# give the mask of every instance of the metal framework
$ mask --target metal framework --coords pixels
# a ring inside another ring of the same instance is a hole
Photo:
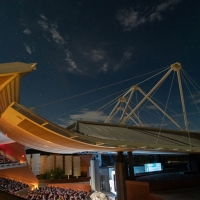
[[[187,117],[186,113],[180,76],[180,72],[181,67],[180,63],[171,64],[171,68],[155,86],[147,94],[140,88],[137,85],[130,88],[125,95],[121,97],[109,116],[107,122],[112,120],[118,111],[122,111],[122,115],[120,119],[120,124],[105,124],[98,122],[89,122],[79,121],[65,128],[59,126],[45,119],[18,103],[19,99],[20,89],[19,85],[21,78],[30,72],[35,69],[35,64],[15,63],[0,64],[0,134],[2,134],[6,137],[12,139],[7,143],[13,143],[13,141],[22,145],[28,146],[32,148],[47,152],[64,153],[93,152],[129,152],[133,151],[138,152],[144,152],[164,153],[168,152],[172,153],[176,152],[183,153],[200,153],[200,134],[197,132],[191,132],[191,138],[189,131],[165,130],[161,130],[157,128],[145,127],[139,117],[139,114],[135,111],[147,100],[153,104],[174,123],[179,127],[179,125],[152,100],[152,93],[167,77],[171,71],[176,71],[178,78],[181,98],[186,130],[188,129]],[[138,105],[132,108],[130,104],[135,91],[138,90],[144,97],[139,103]],[[139,126],[132,126],[122,125],[129,119],[133,121]],[[120,105],[125,103],[125,108]],[[159,143],[157,142],[159,137]]]
[[[183,92],[181,79],[180,75],[180,71],[182,67],[180,63],[177,62],[173,64],[172,63],[170,68],[167,72],[155,85],[148,93],[146,93],[137,85],[132,86],[121,98],[119,98],[117,103],[105,121],[105,123],[107,123],[111,122],[114,117],[118,112],[120,110],[122,110],[122,114],[119,121],[119,124],[125,124],[127,120],[131,119],[133,121],[138,125],[143,126],[143,125],[136,112],[141,105],[147,100],[150,102],[160,111],[174,124],[181,130],[183,130],[177,122],[171,117],[151,98],[151,94],[163,83],[172,71],[175,71],[177,74],[179,88],[182,106],[183,116],[184,114],[185,131],[188,131],[188,122],[187,118],[185,105]],[[142,100],[132,109],[130,105],[130,103],[134,94],[134,90],[135,91],[137,90],[144,96]],[[133,114],[138,121],[138,123],[132,118]],[[126,105],[123,107],[119,106],[122,102]]]

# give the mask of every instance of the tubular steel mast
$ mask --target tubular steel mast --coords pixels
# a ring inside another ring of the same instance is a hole
[[[113,110],[112,110],[110,114],[105,121],[105,123],[111,122],[111,121],[119,110],[121,110],[122,114],[120,118],[119,124],[125,124],[127,120],[131,119],[133,121],[138,125],[138,124],[132,117],[133,114],[138,121],[139,125],[143,126],[142,122],[141,121],[137,115],[136,112],[143,103],[147,100],[148,100],[159,110],[180,129],[182,130],[182,129],[178,123],[174,120],[161,108],[157,105],[155,101],[150,97],[151,95],[169,75],[172,71],[173,71],[177,72],[177,76],[178,80],[180,94],[182,106],[182,109],[184,117],[185,127],[186,131],[188,131],[188,122],[187,118],[183,92],[182,87],[181,79],[180,75],[180,71],[182,67],[180,63],[177,62],[173,64],[172,63],[170,68],[167,72],[157,83],[147,94],[138,86],[136,85],[132,86],[121,98],[119,98],[117,103]],[[130,105],[135,90],[137,90],[144,96],[142,100],[132,109]],[[120,106],[121,107],[118,107],[120,103],[124,103],[125,104],[124,108]]]

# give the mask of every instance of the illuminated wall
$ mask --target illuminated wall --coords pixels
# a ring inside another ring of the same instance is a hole
[[[60,167],[63,168],[63,156],[61,155],[57,155],[55,156],[56,160],[56,167]]]
[[[40,173],[40,154],[33,154],[32,157],[32,167],[31,165],[32,169],[32,170],[35,175],[39,175]]]
[[[81,175],[80,159],[80,156],[74,156],[73,159],[73,176],[77,177]]]
[[[44,173],[48,170],[55,169],[55,167],[60,167],[65,171],[65,175],[77,177],[81,176],[88,177],[89,175],[90,160],[92,156],[93,155],[80,155],[82,156],[76,155],[55,155],[57,154],[51,155],[50,155],[30,154],[27,154],[26,157],[30,167],[33,171],[35,175],[43,174]]]
[[[47,162],[47,155],[41,155],[40,158],[40,174],[42,174],[46,172],[47,170],[47,165],[48,167]]]

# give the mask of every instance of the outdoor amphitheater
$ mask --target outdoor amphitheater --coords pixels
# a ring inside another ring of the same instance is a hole
[[[0,195],[1,199],[56,200],[83,200],[87,199],[116,200],[131,200],[136,199],[140,200],[187,199],[196,199],[199,195],[200,171],[200,136],[198,131],[190,129],[191,122],[188,118],[180,74],[183,66],[179,63],[175,63],[165,70],[164,75],[146,94],[138,84],[133,86],[115,101],[117,102],[104,122],[99,122],[78,120],[67,127],[62,127],[50,121],[39,115],[31,109],[20,104],[20,84],[23,77],[36,70],[36,63],[24,63],[16,62],[0,64]],[[166,105],[162,106],[152,97],[155,92],[171,73],[177,74],[177,80],[179,91],[181,107],[183,112],[181,125],[167,112]],[[150,102],[176,129],[169,129],[145,126],[137,112],[146,101]],[[135,104],[131,104],[132,98],[136,92],[140,92],[142,99]],[[118,121],[114,120],[119,113]]]

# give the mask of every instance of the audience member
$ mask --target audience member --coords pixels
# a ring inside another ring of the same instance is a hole
[[[0,164],[7,164],[12,163],[16,163],[17,161],[11,159],[4,155],[0,153]]]
[[[13,194],[15,194],[15,192],[23,189],[29,187],[29,185],[22,182],[21,182],[7,178],[4,178],[0,177],[0,190],[6,192]]]
[[[75,190],[58,187],[52,187],[54,186],[47,187],[49,186],[43,186],[45,187],[40,187],[32,191],[28,192],[26,199],[33,200],[84,200],[88,192],[80,190]]]

